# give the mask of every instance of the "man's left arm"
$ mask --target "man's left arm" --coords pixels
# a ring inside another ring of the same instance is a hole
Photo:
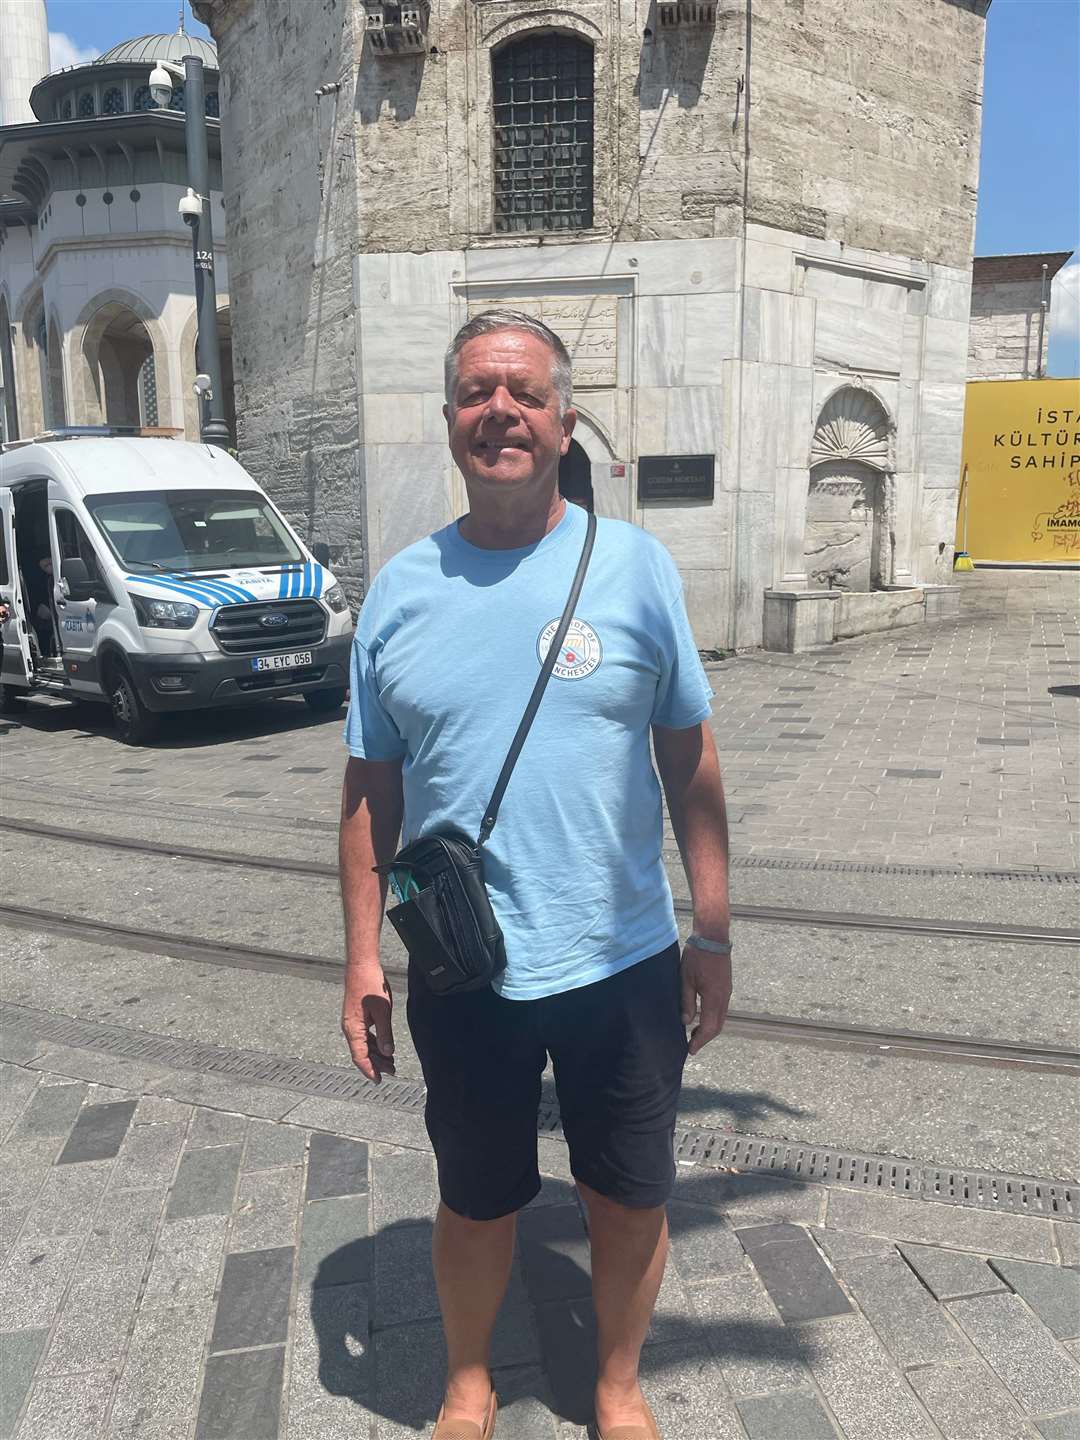
[[[683,730],[652,726],[654,750],[674,832],[687,874],[693,902],[693,933],[721,945],[730,942],[730,911],[728,881],[728,834],[724,794],[714,739],[707,722]],[[720,1032],[728,1009],[732,987],[731,955],[710,952],[688,944],[682,953],[682,1000],[684,1024],[692,1024],[697,1013],[699,1019],[690,1037],[689,1054],[695,1055]]]

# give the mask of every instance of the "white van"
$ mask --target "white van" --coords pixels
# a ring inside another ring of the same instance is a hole
[[[29,442],[10,442],[0,455],[0,600],[11,613],[4,623],[0,707],[8,711],[36,693],[110,704],[120,739],[135,745],[150,739],[163,712],[248,703],[298,693],[316,712],[337,709],[346,698],[352,620],[345,592],[235,459],[219,448],[174,439],[58,431]]]

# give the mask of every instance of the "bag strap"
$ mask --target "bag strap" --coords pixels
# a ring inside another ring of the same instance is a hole
[[[540,704],[545,689],[566,636],[582,587],[592,552],[596,529],[596,516],[589,512],[586,535],[568,598],[556,632],[548,649],[523,716],[503,764],[484,815],[477,843],[478,848],[486,843],[496,822],[503,796]]]

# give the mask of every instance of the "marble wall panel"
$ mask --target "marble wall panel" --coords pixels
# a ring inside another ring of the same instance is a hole
[[[957,529],[958,486],[923,488],[920,500],[920,512],[917,517],[920,554],[924,547],[932,547],[935,556],[947,553],[948,561],[951,566]],[[919,579],[930,580],[931,576],[920,572]]]
[[[787,413],[792,382],[792,370],[788,367],[773,365],[743,364],[741,378],[741,417],[739,479],[739,489],[772,491],[774,485],[783,428],[781,418]]]
[[[965,385],[925,384],[920,387],[920,412],[917,466],[928,488],[958,486],[965,393]]]
[[[813,370],[806,368],[790,368],[788,376],[790,388],[787,410],[787,424],[785,441],[778,453],[778,464],[782,467],[796,467],[805,468],[808,464],[810,447],[817,414],[814,404],[815,378]]]
[[[933,317],[967,323],[971,309],[971,269],[960,269],[931,263],[927,305],[927,314]]]
[[[683,374],[686,301],[680,296],[657,295],[638,297],[637,305],[637,382],[646,386],[674,386],[681,382]]]
[[[688,616],[697,647],[703,649],[734,647],[735,625],[735,614],[732,571],[725,569],[682,570],[685,600]]]
[[[922,379],[931,383],[967,380],[969,325],[967,319],[960,321],[927,316],[925,320]]]
[[[730,565],[736,501],[736,495],[718,490],[712,502],[678,501],[640,506],[641,524],[668,548],[684,576],[687,570],[727,569]]]
[[[597,242],[571,245],[549,244],[515,247],[476,247],[464,253],[464,280],[469,283],[485,283],[531,279],[536,280],[623,274],[626,268],[626,260],[641,247],[617,246]]]
[[[817,306],[815,341],[816,361],[824,367],[900,374],[905,316],[882,311],[870,310],[826,300],[819,300]]]
[[[363,399],[363,440],[366,445],[401,444],[420,444],[425,439],[423,419],[423,397],[418,394],[368,392]]]
[[[745,294],[743,328],[743,359],[756,362],[808,366],[813,365],[815,301],[811,298],[790,295],[767,289],[748,289]]]
[[[610,268],[621,274],[636,269],[638,293],[643,295],[660,294],[697,294],[736,291],[739,241],[734,239],[697,240],[691,244],[681,241],[660,241],[614,246]],[[631,260],[636,261],[636,266],[629,265]]]
[[[914,381],[902,380],[897,385],[898,397],[896,414],[895,460],[898,471],[909,471],[913,469],[917,431],[918,409],[918,386]]]
[[[761,644],[762,594],[773,585],[776,552],[775,503],[773,495],[760,492],[743,491],[736,498],[735,539],[735,590],[734,645],[739,648]]]
[[[360,253],[354,257],[353,276],[354,301],[357,305],[375,305],[382,301],[388,301],[390,296],[390,257],[387,253],[375,254]]]
[[[791,293],[794,286],[794,251],[791,246],[764,241],[747,239],[746,244],[745,286]],[[797,237],[792,236],[792,240],[796,241]]]
[[[427,443],[446,443],[447,433],[447,422],[443,415],[444,395],[441,387],[438,392],[427,391],[421,396],[422,408],[422,442]]]
[[[673,387],[667,397],[665,439],[665,454],[685,454],[718,453],[723,419],[722,394],[719,386]]]
[[[907,315],[904,320],[900,374],[906,379],[916,380],[921,377],[923,362],[923,337],[925,322],[925,317],[917,315]]]
[[[372,552],[373,572],[403,548],[449,523],[452,518],[449,478],[451,462],[445,445],[414,444],[388,444],[365,447],[369,539]]]
[[[397,252],[389,254],[389,298],[392,305],[412,305],[445,304],[449,302],[451,282],[462,279],[465,269],[465,256],[459,251],[417,253]]]
[[[668,399],[673,392],[667,388],[639,386],[636,392],[636,454],[663,454],[666,443],[667,411]]]
[[[735,327],[736,315],[736,295],[732,293],[686,295],[684,315],[684,358],[682,381],[684,385],[717,385],[720,381],[722,363],[737,354]]]
[[[364,393],[380,393],[441,391],[443,384],[443,355],[451,337],[450,310],[446,304],[439,306],[364,306],[359,313],[358,330],[361,370],[360,384]]]

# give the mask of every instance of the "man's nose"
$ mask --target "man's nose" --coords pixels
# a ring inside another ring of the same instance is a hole
[[[487,409],[488,415],[494,418],[505,419],[513,418],[518,412],[517,402],[512,394],[505,385],[499,385],[494,388],[488,402]]]

